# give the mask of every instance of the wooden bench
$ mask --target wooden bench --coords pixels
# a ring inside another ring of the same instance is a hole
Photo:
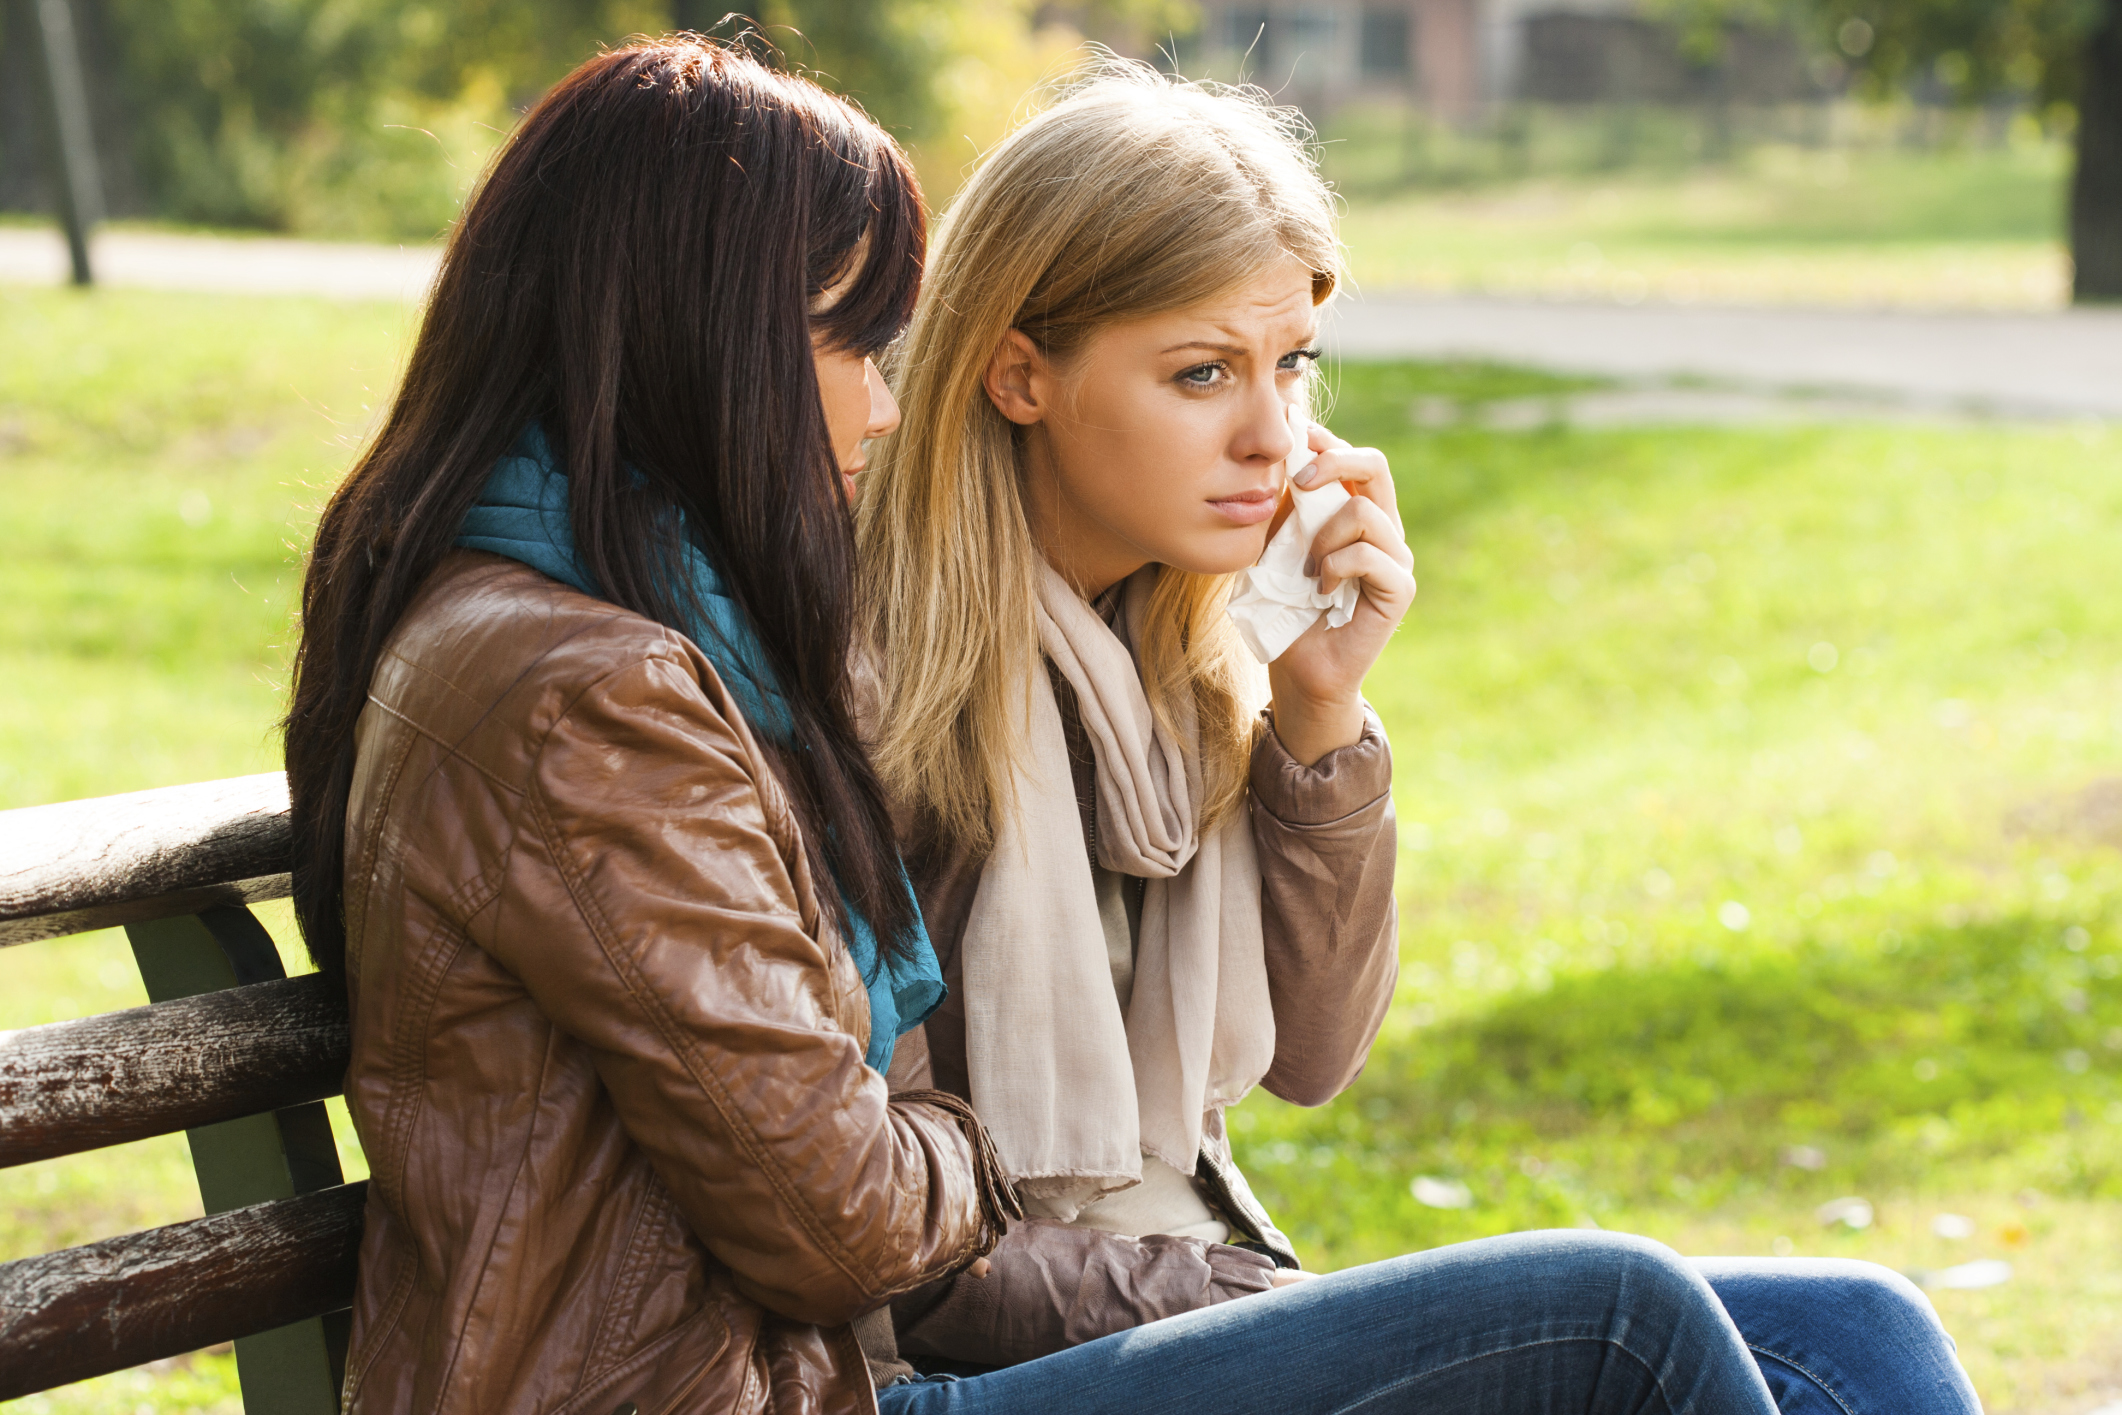
[[[338,1409],[366,1183],[345,1184],[322,1098],[342,1092],[351,1047],[344,990],[318,975],[289,978],[272,939],[247,906],[289,894],[287,791],[279,773],[0,812],[0,949],[117,925],[125,929],[151,1005],[0,1034],[0,1167],[17,1165],[185,1130],[206,1217],[0,1265],[0,1401],[232,1340],[248,1415],[325,1415]]]

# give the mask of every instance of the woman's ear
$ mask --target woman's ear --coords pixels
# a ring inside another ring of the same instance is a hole
[[[1048,371],[1045,359],[1031,339],[1020,330],[1012,328],[1006,331],[998,344],[983,376],[983,385],[991,401],[1006,419],[1021,425],[1037,424],[1044,419],[1047,409],[1042,395]]]

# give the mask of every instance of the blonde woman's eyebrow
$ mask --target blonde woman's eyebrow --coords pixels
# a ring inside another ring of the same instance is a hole
[[[1207,340],[1189,340],[1168,347],[1159,351],[1160,355],[1192,350],[1202,350],[1241,357],[1252,352],[1252,346],[1242,343],[1226,343]],[[1291,352],[1315,346],[1319,338],[1319,331],[1315,328],[1305,334]]]

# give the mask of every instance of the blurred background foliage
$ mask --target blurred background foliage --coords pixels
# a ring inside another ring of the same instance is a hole
[[[1650,0],[1647,11],[1680,26],[1690,49],[1705,62],[1714,62],[1736,28],[1797,30],[1812,52],[1815,77],[1832,85],[1846,81],[1862,96],[1878,101],[1911,94],[1934,103],[1968,105],[2015,99],[2042,108],[2074,106],[2082,90],[2084,43],[2105,16],[2106,0],[1817,0]]]
[[[1079,29],[1037,19],[1026,0],[900,0],[879,4],[778,0],[743,11],[675,0],[75,0],[91,85],[96,94],[114,210],[191,224],[360,237],[431,239],[446,226],[488,157],[519,116],[547,87],[599,46],[684,27],[728,37],[751,31],[782,61],[855,98],[945,178],[999,135],[1018,99],[1079,43]],[[1187,11],[1168,0],[1104,0],[1079,16],[1102,31],[1186,24]],[[0,45],[11,51],[13,87],[25,91],[27,73],[25,0],[9,0]],[[33,153],[10,153],[19,188],[32,185]],[[26,146],[31,123],[16,123],[17,146]]]
[[[430,240],[442,232],[493,150],[519,116],[550,84],[599,45],[680,28],[731,37],[749,32],[761,48],[861,103],[913,150],[932,198],[945,199],[973,158],[1002,134],[1038,83],[1066,73],[1093,40],[1201,73],[1216,67],[1207,6],[1190,0],[871,0],[758,0],[742,11],[706,0],[77,0],[113,214],[198,225],[356,238]],[[2111,0],[1645,0],[1640,14],[1675,35],[1700,93],[1686,103],[1625,101],[1563,107],[1511,100],[1446,115],[1431,105],[1318,104],[1300,93],[1331,140],[1329,162],[1346,192],[1502,181],[1533,174],[1726,160],[1765,145],[1995,147],[2025,133],[2069,141],[2087,41]],[[0,6],[0,210],[44,207],[27,49],[27,0]],[[1776,35],[1802,55],[1804,102],[1738,104],[1719,75],[1729,46],[1741,35]]]

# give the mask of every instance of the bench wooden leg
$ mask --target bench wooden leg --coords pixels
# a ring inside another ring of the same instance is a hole
[[[344,1181],[324,1104],[314,1102],[186,1131],[204,1208],[208,1215],[335,1186]],[[125,925],[150,1001],[161,1002],[287,976],[271,936],[246,907],[217,905],[200,913]],[[339,1408],[350,1313],[342,1310],[236,1340],[235,1347],[246,1415],[333,1415]]]

